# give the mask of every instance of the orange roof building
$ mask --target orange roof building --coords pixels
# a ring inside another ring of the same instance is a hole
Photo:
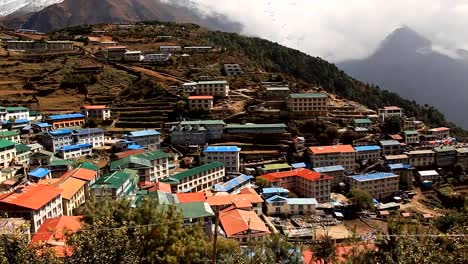
[[[117,153],[114,154],[117,159],[121,159],[125,158],[129,156],[140,154],[147,152],[147,150],[145,149],[138,149],[134,150],[130,150]]]
[[[330,198],[331,184],[333,177],[325,175],[310,170],[308,169],[301,168],[290,171],[286,171],[282,172],[271,173],[259,176],[271,182],[274,186],[292,190],[298,194],[304,197],[311,198],[316,198],[320,202],[328,202]]]
[[[105,120],[107,120],[111,118],[111,112],[110,107],[109,107],[105,105],[86,105],[81,107],[81,111],[86,117],[91,118]]]
[[[31,225],[31,230],[34,234],[44,222],[46,218],[57,217],[62,215],[62,190],[54,186],[35,184],[31,184],[21,188],[21,187],[10,193],[4,195],[0,197],[0,213],[7,215],[10,217],[19,217],[30,221]]]
[[[209,95],[199,95],[197,96],[189,96],[189,109],[192,110],[204,110],[208,111],[213,108],[214,97]]]
[[[354,171],[355,165],[356,154],[356,150],[350,145],[333,145],[331,146],[323,146],[311,147],[307,149],[307,155],[311,164],[314,168],[318,167],[322,167],[340,165],[344,167],[346,171]]]
[[[55,250],[57,256],[63,257],[68,255],[72,253],[70,248],[65,245],[66,241],[66,235],[78,231],[81,227],[81,216],[61,216],[59,217],[47,219],[38,231],[32,238],[31,243],[33,244],[44,243],[51,247]]]
[[[61,179],[65,179],[69,177],[71,177],[79,179],[84,181],[88,183],[88,186],[94,183],[96,179],[97,173],[96,171],[84,168],[77,168],[66,173],[61,176]]]
[[[221,209],[226,208],[233,205],[237,208],[242,208],[247,209],[245,208],[253,209],[258,215],[262,215],[262,208],[263,200],[261,196],[259,195],[252,189],[244,191],[242,191],[248,188],[242,189],[240,194],[232,195],[224,195],[206,196],[206,200],[211,207],[217,207]]]
[[[73,211],[78,207],[85,203],[86,198],[85,197],[85,189],[86,181],[76,178],[72,177],[68,177],[56,186],[63,190],[62,194],[62,198],[63,210],[64,215],[70,216],[73,215]]]
[[[237,209],[233,207],[229,207],[221,211],[219,215],[219,220],[222,227],[228,238],[236,239],[240,242],[244,244],[248,242],[248,240],[260,240],[267,235],[271,233],[268,228],[265,224],[255,212],[256,211],[249,210]]]
[[[195,192],[193,193],[177,193],[176,195],[179,201],[179,203],[199,202],[206,202],[205,192]]]

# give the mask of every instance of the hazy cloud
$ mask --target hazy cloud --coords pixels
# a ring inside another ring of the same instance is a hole
[[[414,29],[430,39],[441,50],[449,50],[457,48],[468,48],[468,36],[466,32],[468,25],[468,2],[464,0],[317,0],[238,0],[231,1],[223,0],[191,0],[190,3],[206,14],[219,13],[223,14],[234,21],[238,21],[244,25],[243,34],[262,37],[308,53],[314,56],[319,56],[332,61],[364,57],[374,50],[380,41],[397,28],[406,25]]]

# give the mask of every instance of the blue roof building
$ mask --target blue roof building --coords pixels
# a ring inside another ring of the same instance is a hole
[[[225,152],[240,152],[241,150],[242,149],[236,146],[208,146],[204,151],[204,153]]]
[[[357,152],[372,151],[377,151],[381,150],[381,147],[376,145],[371,145],[373,146],[362,146],[354,147],[354,148]]]
[[[56,121],[60,120],[73,119],[79,118],[83,118],[86,117],[82,114],[80,113],[76,113],[74,114],[69,114],[53,115],[49,116],[48,119]]]
[[[286,189],[281,187],[277,187],[279,188],[263,188],[262,190],[262,194],[260,195],[266,199],[267,199],[274,196],[278,196],[285,197],[287,198],[289,194],[289,190]]]
[[[414,167],[408,164],[401,163],[398,163],[394,164],[390,164],[386,166],[391,170],[410,170],[414,169]]]
[[[89,143],[84,143],[86,144],[70,145],[64,146],[59,149],[58,150],[58,156],[64,159],[74,159],[91,154],[93,145]]]
[[[294,168],[292,169],[305,168],[308,166],[303,162],[299,163],[294,163],[290,165]]]
[[[319,167],[313,168],[313,171],[320,173],[327,174],[327,173],[343,171],[344,173],[345,169],[343,166],[339,165],[334,165],[336,166],[331,166]]]
[[[135,144],[140,145],[151,151],[155,150],[159,148],[160,140],[160,132],[157,131],[153,129],[148,129],[150,130],[135,131],[131,132],[126,136],[127,140],[133,141]]]
[[[351,176],[349,177],[350,183],[351,188],[359,189],[368,191],[372,197],[379,199],[394,196],[399,190],[400,176],[394,173],[382,172],[376,172],[378,173],[373,173]]]
[[[375,172],[377,173],[373,173],[358,175],[351,176],[349,177],[357,181],[365,181],[380,180],[390,178],[397,177],[399,176],[393,173],[381,172]]]
[[[85,117],[83,114],[79,113],[74,113],[70,114],[51,115],[46,118],[46,122],[51,124],[53,129],[64,128],[69,127],[80,126],[84,125],[85,121]]]
[[[289,198],[278,195],[274,195],[266,199],[265,201],[267,208],[267,215],[298,215],[304,214],[307,212],[314,213],[317,205],[318,205],[318,201],[314,198]]]
[[[250,183],[250,182],[254,177],[249,175],[245,175],[243,174],[241,175],[228,181],[229,182],[219,184],[215,184],[212,189],[213,191],[220,192],[226,192],[231,193],[241,188]]]
[[[227,173],[235,173],[239,172],[240,166],[240,154],[241,148],[234,146],[208,146],[203,152],[201,159],[203,164],[207,164],[214,161],[219,161],[225,164],[225,168]]]
[[[39,167],[34,170],[30,172],[29,173],[28,175],[36,178],[41,179],[46,177],[50,175],[51,171],[45,168]]]

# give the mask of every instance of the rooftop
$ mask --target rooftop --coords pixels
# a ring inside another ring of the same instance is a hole
[[[229,83],[225,80],[215,80],[213,81],[200,81],[196,84],[204,84],[202,85],[207,84],[227,84]]]
[[[224,164],[222,162],[216,161],[211,163],[207,164],[191,169],[181,172],[171,176],[171,178],[179,181],[189,177],[194,176],[203,172],[204,172],[215,169],[224,168]]]
[[[87,169],[85,168],[78,168],[67,172],[63,175],[62,174],[61,178],[66,178],[71,177],[86,181],[91,181],[96,177],[97,173],[96,171]]]
[[[28,146],[23,144],[17,144],[16,146],[15,144],[17,154],[21,154],[29,151],[32,149]]]
[[[387,110],[394,111],[402,110],[402,109],[396,106],[386,106],[381,109]]]
[[[94,163],[88,162],[83,162],[74,167],[77,168],[77,167],[84,168],[90,170],[97,171],[95,172],[99,171],[99,166],[95,165]]]
[[[6,110],[9,112],[14,112],[25,111],[29,111],[29,109],[24,107],[18,106],[20,107],[6,107]]]
[[[432,150],[412,150],[414,151],[405,152],[409,155],[424,155],[422,154],[432,155],[436,153]]]
[[[410,130],[402,132],[406,135],[418,135],[418,132],[414,130]]]
[[[216,184],[213,186],[213,190],[219,192],[228,192],[239,186],[240,186],[246,182],[247,182],[254,178],[253,176],[243,174],[239,176],[224,183]]]
[[[134,131],[129,133],[128,137],[137,137],[150,136],[159,135],[161,134],[157,131],[153,129],[149,129],[151,130]]]
[[[92,148],[93,145],[89,143],[87,143],[83,144],[73,145],[65,146],[59,149],[59,151],[65,151],[76,150],[86,148]]]
[[[388,167],[390,170],[400,170],[404,169],[405,170],[413,169],[415,168],[408,164],[399,163],[395,163],[397,164],[389,164]]]
[[[359,124],[370,124],[373,122],[369,119],[354,119],[354,121],[353,119],[354,123]]]
[[[336,166],[331,166],[319,167],[313,168],[313,172],[314,171],[318,173],[322,173],[325,174],[330,172],[343,171],[346,169],[343,166],[339,165],[334,165]]]
[[[141,158],[136,155],[134,156],[129,156],[125,158],[111,162],[110,169],[112,171],[122,170],[120,169],[128,168],[130,164],[134,164],[138,165],[142,167],[151,168],[153,167],[150,160],[149,160],[145,158]],[[143,154],[138,154],[141,155]]]
[[[337,153],[349,153],[356,152],[356,150],[350,145],[335,145],[333,146],[326,146],[310,147],[309,150],[314,154],[318,154]]]
[[[0,131],[0,138],[2,138],[16,136],[20,135],[20,132],[16,130],[10,131],[6,130],[8,131]]]
[[[189,96],[188,99],[191,100],[212,100],[215,98],[212,96],[206,96],[203,95],[199,96]]]
[[[13,192],[8,195],[1,198],[0,203],[0,207],[4,205],[13,205],[33,210],[37,210],[61,194],[62,190],[56,187],[52,186],[33,184],[29,184],[31,185],[25,187],[19,192]]]
[[[255,233],[260,233],[269,234],[270,232],[268,228],[265,224],[255,212],[256,211],[250,211],[230,208],[224,209],[226,210],[221,211],[219,217],[220,223],[226,233],[227,237],[232,237],[237,234],[244,235],[247,231]]]
[[[62,198],[70,200],[79,190],[85,186],[86,182],[82,180],[73,177],[69,177],[57,186],[58,187],[63,190],[62,194]]]
[[[293,99],[301,99],[318,98],[328,98],[328,94],[322,93],[301,93],[299,94],[292,94],[289,96]]]
[[[151,161],[159,159],[168,158],[171,156],[169,154],[159,150],[155,150],[155,151],[146,152],[134,155],[136,157],[149,160]]]
[[[284,188],[281,187],[277,188],[263,188],[262,190],[262,194],[266,194],[283,193],[289,193],[289,190],[288,190]]]
[[[43,178],[51,173],[51,171],[45,168],[39,167],[31,171],[30,171],[28,175],[38,178]]]
[[[200,202],[205,202],[206,200],[205,193],[203,192],[196,192],[192,193],[177,193],[175,194],[177,197],[180,203]]]
[[[381,140],[383,141],[379,141],[380,145],[384,146],[388,146],[401,145],[399,144],[401,143],[396,140]]]
[[[374,145],[370,146],[358,146],[353,148],[358,152],[371,151],[376,151],[381,150],[381,147],[379,146]]]
[[[385,158],[387,160],[392,160],[405,159],[409,159],[409,157],[408,156],[404,154],[399,154],[401,155],[386,155]]]
[[[285,169],[289,169],[292,167],[288,164],[286,163],[283,163],[279,164],[269,164],[263,165],[263,167],[262,169],[266,171],[276,170]]]
[[[432,132],[436,132],[449,131],[450,129],[446,127],[440,127],[436,128],[433,128],[428,131]]]
[[[109,109],[109,107],[105,105],[86,105],[81,107],[84,109],[91,110],[100,110]]]
[[[246,188],[242,189],[240,194],[232,195],[209,196],[206,198],[208,203],[212,206],[219,206],[230,205],[237,202],[248,202],[252,204],[257,203],[262,203],[263,199],[252,189],[252,192],[247,193],[243,193],[242,191],[247,189],[251,189],[252,188]]]
[[[436,153],[449,152],[456,151],[456,148],[451,146],[439,146],[441,147],[437,147],[433,149]]]
[[[265,174],[259,177],[261,177],[268,180],[268,181],[273,182],[281,181],[281,179],[291,177],[299,177],[312,181],[323,180],[327,180],[332,179],[332,177],[324,175],[308,169],[300,168],[301,169],[297,169],[289,171],[278,172],[266,174]]]
[[[426,170],[424,171],[418,171],[419,175],[424,176],[422,177],[427,176],[437,176],[440,174],[435,170]]]
[[[375,173],[372,173],[359,175],[351,176],[350,176],[351,178],[357,181],[362,181],[377,180],[395,177],[399,177],[399,176],[393,173],[379,172]]]
[[[229,129],[261,129],[278,128],[282,128],[286,129],[287,127],[286,125],[282,123],[277,123],[279,124],[228,124],[226,128]]]
[[[68,129],[63,129],[59,130],[49,131],[48,133],[53,136],[57,136],[69,134],[72,134],[72,131]]]
[[[206,153],[215,152],[240,152],[241,150],[242,149],[236,146],[209,146],[202,152]]]
[[[2,139],[0,139],[0,149],[6,148],[10,147],[15,146],[15,143],[11,141]]]
[[[209,205],[206,202],[202,201],[193,201],[195,202],[178,203],[177,202],[176,207],[180,208],[184,219],[195,219],[205,217],[211,217],[215,215],[213,211]]]
[[[198,120],[194,121],[182,121],[181,120],[180,125],[202,125],[200,126],[207,125],[226,125],[226,123],[222,120]]]
[[[117,171],[110,174],[108,174],[101,177],[91,186],[92,189],[103,188],[112,188],[116,189],[121,187],[125,182],[129,180],[130,176],[129,174],[123,172]]]
[[[83,136],[93,134],[104,133],[104,131],[102,129],[98,128],[85,128],[87,129],[75,130],[74,134],[78,136]]]
[[[75,113],[73,114],[69,114],[53,115],[49,116],[48,119],[56,121],[56,120],[69,119],[84,118],[84,115],[80,113]]]

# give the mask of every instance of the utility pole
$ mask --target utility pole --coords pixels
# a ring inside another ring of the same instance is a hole
[[[217,256],[217,238],[218,234],[219,216],[219,210],[218,208],[215,212],[215,228],[213,236],[213,251],[212,260],[212,264],[216,264]]]

